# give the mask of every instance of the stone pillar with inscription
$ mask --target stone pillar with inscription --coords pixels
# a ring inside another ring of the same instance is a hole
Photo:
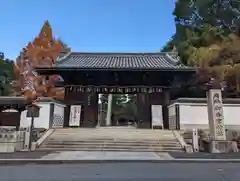
[[[221,84],[217,82],[213,79],[211,79],[211,81],[208,87],[207,96],[208,117],[209,121],[210,142],[210,150],[208,150],[212,153],[224,153],[229,152],[232,143],[231,142],[226,140],[226,135],[224,123],[223,103],[222,98],[222,92],[223,88]]]
[[[222,96],[221,89],[209,89],[207,93],[208,114],[210,136],[212,140],[226,140],[226,138],[224,122],[223,108],[222,101]]]

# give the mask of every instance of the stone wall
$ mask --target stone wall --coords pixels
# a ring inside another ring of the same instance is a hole
[[[2,127],[1,125],[0,130],[0,152],[13,152],[23,150],[25,147],[25,141],[26,129],[21,129],[18,131],[17,132],[16,127]]]
[[[207,106],[206,99],[191,98],[181,98],[174,101],[168,106],[169,112],[169,121],[170,127],[171,129],[192,130],[193,128],[207,130],[209,129],[208,112]],[[223,99],[223,112],[225,128],[228,130],[235,131],[240,131],[240,123],[239,119],[237,115],[239,114],[240,110],[240,99]]]

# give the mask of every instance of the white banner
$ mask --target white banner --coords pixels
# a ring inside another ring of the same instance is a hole
[[[163,122],[162,109],[162,105],[152,105],[151,107],[152,123],[152,128],[155,126],[163,126]]]
[[[71,105],[70,110],[69,126],[78,126],[79,128],[80,124],[81,108],[81,105]]]

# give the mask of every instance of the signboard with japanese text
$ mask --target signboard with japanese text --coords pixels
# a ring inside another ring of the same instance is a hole
[[[152,122],[152,128],[161,126],[163,129],[163,122],[162,109],[162,105],[153,105],[151,106]]]
[[[153,87],[135,86],[128,86],[124,87],[118,86],[67,86],[67,91],[72,92],[86,92],[107,93],[119,93],[123,94],[132,93],[147,93],[162,92],[162,88],[160,87]]]
[[[80,125],[81,109],[81,105],[71,105],[70,110],[69,126],[75,126],[79,127]]]

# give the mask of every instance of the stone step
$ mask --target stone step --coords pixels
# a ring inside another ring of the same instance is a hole
[[[58,132],[57,130],[57,134],[61,135],[62,134],[69,134],[67,133],[74,134],[87,134],[85,133],[92,134],[104,134],[108,133],[112,134],[121,133],[127,134],[140,135],[140,134],[143,135],[154,135],[152,134],[157,135],[172,135],[172,132],[162,133],[164,132],[144,132],[146,133],[142,132],[129,132],[121,131],[123,132],[119,131],[111,131],[113,132],[108,131],[104,132],[103,131],[99,132],[101,131],[97,132],[91,132],[91,133],[83,131],[75,132]]]
[[[86,142],[88,141],[84,142],[63,142],[54,141],[50,142],[46,142],[45,144],[52,145],[86,145],[84,146],[91,145],[122,145],[139,146],[148,146],[152,145],[150,146],[166,145],[170,145],[174,146],[177,145],[181,145],[177,142],[167,142],[151,143],[140,143],[132,142],[134,143],[128,142]]]
[[[89,128],[62,128],[56,129],[57,131],[62,132],[67,132],[71,131],[69,132],[84,131],[90,131],[88,130],[92,129],[91,132],[106,131],[123,131],[140,132],[171,132],[171,130],[153,129],[137,129],[133,127],[127,127],[129,128],[121,127],[116,127],[118,128],[110,127],[103,127],[99,128],[93,128],[95,129]]]
[[[53,145],[51,144],[60,145],[87,145],[85,146],[90,145],[103,145],[101,144],[110,145],[129,145],[142,146],[147,145],[145,146],[154,145],[171,145],[175,146],[176,145],[180,145],[179,143],[175,141],[176,142],[152,142],[154,143],[144,142],[140,143],[134,142],[90,142],[86,141],[82,142],[69,142],[65,141],[67,142],[49,141],[51,142],[46,142],[43,144]]]
[[[172,149],[168,148],[154,149],[122,149],[118,148],[120,149],[104,148],[62,148],[64,147],[58,148],[47,147],[45,148],[40,148],[39,151],[48,151],[52,150],[57,151],[108,151],[125,152],[183,152],[183,150],[181,149]]]
[[[83,133],[79,132],[80,133],[58,133],[54,135],[69,135],[73,136],[71,135],[82,136],[97,136],[95,135],[104,136],[123,136],[128,135],[137,136],[141,135],[148,136],[172,136],[172,134],[155,134],[151,133],[153,134],[148,133],[150,134],[146,134],[140,133],[142,134],[128,133],[122,133],[118,132],[108,133],[90,133],[92,134],[87,133]],[[119,134],[123,134],[124,135],[119,135]]]
[[[171,134],[136,134],[128,133],[130,134],[118,133],[101,133],[97,134],[99,133],[94,134],[84,133],[85,134],[81,133],[76,134],[68,133],[61,134],[58,133],[53,135],[58,136],[66,136],[70,137],[74,136],[81,137],[93,137],[97,136],[104,137],[110,137],[114,136],[121,137],[133,136],[136,137],[140,136],[145,137],[172,137],[175,135]]]
[[[113,143],[123,143],[144,144],[149,144],[168,143],[172,143],[179,142],[175,139],[161,140],[162,139],[156,140],[146,140],[124,139],[75,139],[60,139],[50,138],[46,140],[48,141],[46,142],[54,142],[61,143],[65,142],[72,143],[78,143],[76,142],[82,143],[86,142],[93,143],[106,143],[104,142]]]
[[[40,151],[44,150],[65,151],[121,151],[134,152],[132,151],[141,152],[164,152],[179,151],[183,151],[179,143],[174,136],[171,131],[165,130],[150,130],[148,129],[144,130],[140,130],[127,128],[108,128],[86,129],[78,128],[76,129],[61,129],[55,130],[53,134],[43,143],[39,149]]]
[[[122,135],[108,135],[104,136],[100,135],[89,136],[73,135],[60,135],[62,136],[56,135],[54,135],[50,138],[55,138],[60,139],[58,138],[72,139],[70,138],[75,139],[130,139],[143,140],[141,139],[148,140],[160,140],[158,139],[164,140],[175,139],[175,137],[171,135],[172,136],[151,136],[137,135],[139,136],[126,135],[120,136]]]
[[[173,148],[181,148],[181,146],[176,144],[174,145],[170,145],[172,144],[166,145],[167,144],[163,145],[159,144],[160,145],[132,145],[116,144],[71,144],[73,145],[65,144],[45,144],[41,146],[44,147],[82,147],[80,148],[85,147],[85,148],[96,147],[106,147],[123,148],[156,148],[160,147]]]
[[[145,129],[146,130],[142,129],[95,129],[91,131],[92,133],[99,132],[127,132],[144,133],[169,133],[172,131],[168,130],[161,130]],[[61,129],[57,129],[56,131],[60,133],[61,131],[61,133],[68,132],[76,133],[77,132],[89,132],[89,129],[65,129],[67,130]]]
[[[80,148],[84,147],[88,148],[93,147],[104,147],[121,148],[156,148],[160,147],[177,148],[175,147],[180,148],[181,146],[179,145],[121,145],[115,144],[117,145],[105,144],[100,144],[96,145],[98,144],[91,145],[87,144],[89,145],[81,144],[77,145],[77,144],[70,145],[62,144],[45,144],[41,146],[44,147],[79,147]]]
[[[126,140],[110,139],[90,139],[80,140],[82,139],[74,140],[70,140],[72,141],[66,140],[50,139],[48,139],[47,142],[52,143],[54,142],[59,143],[90,143],[106,143],[104,142],[111,143],[115,143],[138,144],[150,144],[167,143],[174,143],[179,141],[173,140]]]
[[[128,138],[132,136],[132,137],[151,138],[165,138],[174,137],[174,135],[170,134],[172,135],[156,135],[152,134],[148,135],[140,134],[135,135],[133,134],[125,134],[121,135],[121,133],[117,134],[86,134],[88,133],[84,134],[69,134],[71,133],[67,134],[68,133],[64,134],[53,134],[54,137],[78,137],[91,138],[91,137],[93,138],[97,136],[97,137],[101,137],[102,139],[102,137],[107,138],[115,137],[124,138]]]
[[[117,130],[119,131],[105,131],[93,132],[85,131],[69,132],[71,131],[67,132],[62,132],[56,131],[55,133],[59,135],[63,135],[67,134],[76,135],[74,134],[81,135],[87,134],[90,135],[107,135],[111,134],[116,135],[119,133],[122,134],[126,135],[124,134],[133,135],[160,135],[165,136],[172,135],[172,132],[135,132],[125,131],[121,131]]]
[[[123,130],[116,129],[114,130],[94,130],[90,132],[93,133],[117,133],[115,132],[127,133],[144,134],[170,134],[173,132],[171,131],[165,131],[161,130],[157,131],[151,130],[146,131],[142,130],[138,131],[139,130]],[[89,133],[89,130],[84,130],[78,129],[80,130],[68,130],[66,131],[56,130],[56,132],[61,133],[75,133],[73,134],[78,133]]]
[[[132,134],[138,135],[141,134],[148,135],[152,134],[157,135],[170,135],[173,133],[171,132],[137,132],[121,131],[107,131],[91,132],[84,131],[72,132],[63,132],[55,131],[55,133],[60,134],[68,134],[66,133],[75,134],[87,134],[85,133],[92,134],[104,134],[108,133],[112,134],[117,133]]]

